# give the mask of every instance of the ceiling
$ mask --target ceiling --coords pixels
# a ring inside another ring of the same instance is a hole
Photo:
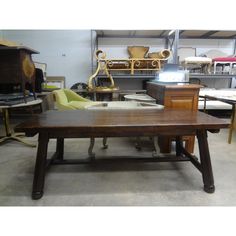
[[[155,38],[164,38],[169,36],[174,36],[173,30],[96,30],[97,36],[100,37],[126,37]],[[213,39],[236,39],[236,31],[231,31],[201,30],[179,30],[179,37],[182,38],[194,38]]]

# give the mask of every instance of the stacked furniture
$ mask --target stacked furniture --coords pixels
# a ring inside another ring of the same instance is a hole
[[[183,65],[185,69],[196,70],[196,69],[200,69],[200,71],[206,73],[210,73],[212,63],[212,59],[207,57],[197,57],[193,56],[195,57],[187,57],[182,61],[182,65]]]
[[[232,74],[236,71],[233,70],[234,66],[236,66],[236,57],[218,57],[213,59],[214,66],[213,73],[216,74],[217,72],[217,67],[221,66],[221,73],[225,72],[224,71],[224,69],[227,65],[229,68],[227,72],[230,74]]]

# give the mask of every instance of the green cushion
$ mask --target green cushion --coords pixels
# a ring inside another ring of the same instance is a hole
[[[56,106],[58,110],[72,110],[81,109],[85,109],[87,106],[96,104],[96,102],[92,101],[82,97],[71,90],[69,89],[60,89],[53,91],[53,93],[55,98]]]
[[[73,91],[69,89],[65,89],[63,90],[69,102],[71,101],[75,101],[88,102],[92,100],[89,100],[85,98],[84,98]]]
[[[70,106],[76,109],[86,109],[86,107],[93,105],[94,105],[94,102],[93,101],[85,102],[81,101],[83,102],[79,101],[72,101],[68,103],[69,105]]]

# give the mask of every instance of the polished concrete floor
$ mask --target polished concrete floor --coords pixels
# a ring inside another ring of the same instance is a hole
[[[216,190],[214,194],[208,194],[203,191],[203,187],[202,178],[199,171],[189,162],[173,163],[107,163],[103,165],[76,165],[52,166],[46,177],[45,188],[45,192],[43,198],[39,200],[32,200],[31,195],[32,183],[36,152],[36,148],[28,147],[15,141],[10,141],[0,145],[0,205],[3,206],[236,206],[236,133],[233,137],[233,141],[230,146],[227,142],[228,129],[224,129],[218,134],[213,134],[209,133],[209,142],[215,181]],[[128,156],[132,155],[141,156],[150,156],[152,152],[152,144],[148,138],[142,138],[142,151],[136,150],[134,146],[134,139],[126,138],[112,138],[108,139],[109,148],[106,150],[102,149],[102,139],[97,139],[94,150],[98,158],[108,156]],[[87,150],[89,143],[89,139],[70,139],[65,141],[65,158],[83,158],[87,156]],[[49,146],[49,155],[55,150],[55,141],[51,140]],[[28,141],[37,143],[37,137],[27,138]],[[197,147],[197,142],[195,148],[195,153],[198,154]]]

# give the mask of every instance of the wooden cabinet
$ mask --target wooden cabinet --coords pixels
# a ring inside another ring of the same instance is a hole
[[[152,97],[156,99],[158,104],[162,104],[167,108],[181,109],[185,109],[194,111],[198,111],[198,101],[199,91],[202,86],[193,84],[187,85],[165,85],[152,82],[147,82],[147,94]],[[171,151],[171,140],[173,140],[173,137],[159,137],[159,143],[161,152],[166,153]],[[187,136],[182,138],[185,142],[185,148],[192,154],[194,149],[194,144],[195,136]]]
[[[14,92],[12,88],[14,86],[12,85],[20,86],[21,91],[25,94],[25,84],[27,83],[31,84],[33,90],[34,92],[35,80],[35,68],[34,64],[32,60],[31,54],[38,53],[37,51],[21,46],[14,47],[0,46],[0,84],[4,91],[0,91],[3,93],[9,93]]]

